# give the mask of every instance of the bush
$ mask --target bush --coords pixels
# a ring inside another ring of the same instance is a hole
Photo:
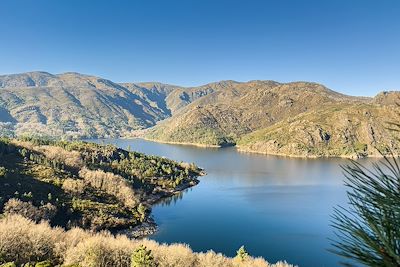
[[[11,198],[13,199],[8,200],[3,209],[3,213],[7,215],[8,214],[17,214],[29,219],[34,220],[32,221],[38,222],[41,220],[49,220],[54,217],[57,212],[57,208],[50,203],[45,204],[40,207],[36,207],[30,202],[25,202],[15,198]]]
[[[44,222],[37,224],[30,220],[18,215],[10,215],[0,221],[0,255],[2,255],[2,259],[7,262],[11,262],[13,261],[18,265],[28,262],[37,261],[42,261],[50,259],[54,259],[54,261],[58,261],[57,250],[56,248],[59,243],[63,241],[64,231],[58,228],[51,228],[48,223]]]
[[[5,262],[13,261],[18,265],[28,262],[35,262],[48,261],[56,265],[80,267],[100,267],[117,266],[121,267],[142,266],[175,267],[212,267],[216,266],[233,267],[288,267],[292,266],[285,263],[279,263],[270,266],[263,258],[254,259],[249,255],[244,263],[211,251],[206,253],[195,253],[186,245],[179,244],[167,245],[161,245],[154,241],[148,240],[133,240],[121,235],[117,237],[105,232],[95,234],[76,228],[66,231],[59,228],[51,228],[47,222],[36,224],[32,221],[17,215],[10,215],[0,220],[0,254]],[[147,264],[151,265],[131,265],[134,264]]]
[[[245,261],[249,256],[248,252],[246,251],[244,246],[241,246],[237,252],[236,259],[238,259],[240,261]]]
[[[145,246],[141,245],[132,253],[131,260],[131,267],[157,267],[157,265],[154,260],[151,250],[148,250]]]
[[[2,177],[6,175],[7,171],[8,170],[4,167],[0,166],[0,177]]]
[[[63,181],[62,189],[67,192],[71,193],[74,195],[80,195],[84,193],[85,188],[85,184],[83,180],[80,180],[68,178]]]
[[[105,172],[101,170],[92,171],[86,168],[80,169],[79,175],[93,187],[97,189],[102,190],[109,194],[114,196],[118,199],[123,202],[126,207],[132,208],[138,203],[138,199],[136,197],[131,185],[122,177],[109,172]]]
[[[35,267],[53,267],[53,266],[50,261],[41,261],[43,262],[39,262],[35,264]]]

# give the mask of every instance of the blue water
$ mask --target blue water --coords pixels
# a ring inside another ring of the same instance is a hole
[[[131,147],[131,149],[150,154],[168,157],[180,161],[193,162],[206,170],[208,176],[200,177],[200,184],[189,189],[181,195],[153,207],[153,215],[159,227],[159,232],[150,238],[160,242],[171,243],[188,243],[194,251],[206,251],[211,249],[232,257],[241,245],[244,245],[251,255],[265,257],[270,263],[282,260],[301,266],[338,266],[341,258],[327,251],[330,246],[329,238],[335,238],[329,220],[335,205],[346,205],[346,197],[341,165],[349,163],[344,159],[298,159],[241,153],[232,148],[217,149],[155,143],[138,139],[130,140],[107,139],[103,142],[112,143],[123,148]]]

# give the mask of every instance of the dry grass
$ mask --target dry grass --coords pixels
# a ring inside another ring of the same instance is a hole
[[[214,266],[235,267],[288,267],[293,266],[285,263],[269,264],[263,259],[249,257],[243,262],[211,251],[204,253],[194,253],[187,245],[177,244],[167,245],[148,240],[133,240],[121,235],[114,236],[107,232],[91,233],[78,228],[67,231],[60,228],[51,228],[47,222],[36,223],[17,215],[10,215],[0,220],[0,256],[3,261],[14,261],[18,264],[35,261],[49,260],[54,264],[61,264],[61,266],[76,265],[83,267],[105,267],[109,266],[122,267],[130,267],[130,258],[133,251],[142,244],[152,251],[155,261],[162,267],[210,267]]]

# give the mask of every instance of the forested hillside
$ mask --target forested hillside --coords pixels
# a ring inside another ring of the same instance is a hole
[[[194,164],[180,163],[163,158],[141,154],[136,152],[123,150],[115,147],[83,142],[75,142],[53,141],[37,139],[0,139],[0,208],[4,214],[17,213],[38,222],[42,219],[50,220],[52,224],[59,225],[69,228],[76,226],[96,230],[106,229],[111,230],[124,230],[140,225],[144,222],[148,222],[152,203],[163,197],[170,196],[190,186],[197,184],[196,177],[202,173]]]
[[[56,141],[32,138],[16,139],[2,138],[0,142],[0,226],[0,266],[5,267],[27,266],[38,267],[66,266],[73,267],[115,266],[128,267],[136,266],[169,267],[208,267],[215,266],[238,267],[291,267],[285,263],[269,264],[264,259],[251,257],[242,247],[234,259],[211,251],[204,253],[195,253],[186,245],[180,244],[167,245],[144,239],[135,239],[143,234],[150,234],[152,230],[141,227],[154,225],[150,216],[151,204],[162,198],[172,196],[186,188],[197,184],[197,176],[202,175],[202,171],[193,164],[180,163],[167,159],[124,150],[108,145],[101,145],[92,143]]]

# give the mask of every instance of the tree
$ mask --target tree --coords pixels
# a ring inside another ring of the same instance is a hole
[[[35,264],[35,267],[51,267],[53,266],[50,261],[41,261],[43,262],[39,262]]]
[[[140,218],[141,221],[143,222],[146,216],[146,212],[147,210],[146,206],[145,206],[141,203],[140,202],[137,208],[137,210],[141,217]]]
[[[158,265],[154,260],[151,250],[148,250],[145,246],[141,245],[132,253],[131,260],[131,267],[157,267]]]
[[[245,261],[249,256],[249,255],[244,246],[241,246],[237,252],[236,258],[241,261]]]
[[[0,177],[5,176],[7,173],[7,169],[4,167],[0,166]]]
[[[354,160],[350,165],[343,167],[346,179],[345,185],[348,187],[349,208],[339,207],[335,209],[332,222],[337,236],[337,240],[333,240],[333,252],[348,259],[354,260],[367,266],[400,266],[400,161],[394,157],[393,159],[385,158],[379,163],[374,165],[372,170],[369,170],[364,166]],[[347,266],[354,266],[348,262],[343,264]]]

